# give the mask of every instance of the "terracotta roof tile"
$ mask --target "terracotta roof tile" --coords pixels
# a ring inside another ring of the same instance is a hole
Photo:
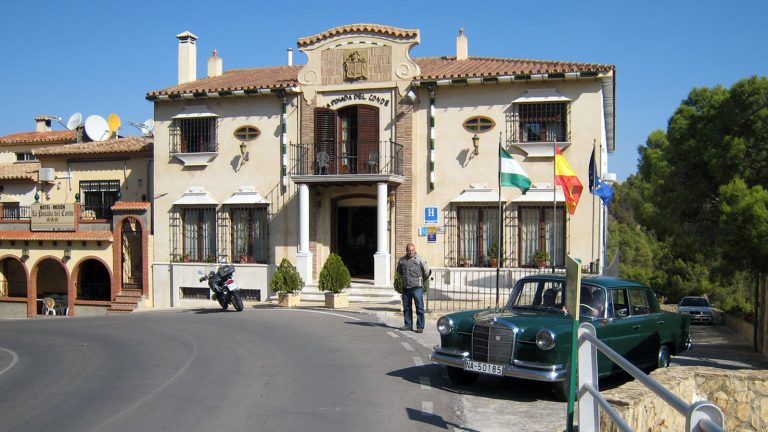
[[[115,202],[111,208],[113,210],[145,210],[151,207],[151,204],[147,202],[125,202],[119,201],[121,202]]]
[[[607,71],[615,69],[613,65],[556,61],[479,57],[470,57],[465,60],[458,60],[454,57],[429,57],[413,59],[421,69],[421,74],[417,79],[423,80],[434,79],[448,79],[476,77],[486,77],[518,75],[596,71]]]
[[[76,131],[63,130],[61,131],[31,132],[20,132],[0,137],[0,145],[5,144],[40,143],[60,143],[73,142],[77,140]]]
[[[460,61],[452,57],[427,57],[413,59],[421,67],[421,75],[415,80],[456,79],[475,77],[494,77],[499,76],[598,71],[609,71],[614,69],[614,65],[557,61],[478,57],[471,57]],[[203,79],[148,93],[148,98],[164,95],[179,95],[185,93],[201,93],[225,91],[265,89],[298,86],[298,73],[304,65],[293,66],[267,67],[227,71],[222,76]]]
[[[75,240],[110,241],[114,240],[112,231],[84,231],[60,232],[15,231],[0,231],[0,239],[5,240],[56,240],[60,241]]]
[[[310,45],[319,41],[341,34],[358,32],[373,33],[379,33],[397,37],[401,37],[410,38],[419,36],[419,30],[415,29],[405,29],[382,25],[374,24],[358,23],[360,24],[353,24],[336,27],[315,35],[310,36],[299,39],[297,43],[299,47]]]
[[[38,157],[68,155],[85,155],[108,154],[118,154],[131,153],[152,152],[153,145],[153,141],[142,138],[134,137],[127,137],[97,142],[91,142],[75,143],[41,148],[33,150],[32,153]]]
[[[38,172],[40,168],[40,162],[20,162],[18,163],[6,163],[0,164],[0,180],[23,180],[38,181]]]
[[[291,87],[298,85],[298,72],[304,65],[296,65],[292,66],[284,66],[238,69],[224,72],[220,77],[209,77],[148,93],[147,97],[163,95],[173,95],[187,93],[233,91],[237,90],[276,89]]]

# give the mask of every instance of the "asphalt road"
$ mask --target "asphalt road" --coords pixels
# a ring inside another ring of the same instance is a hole
[[[393,431],[466,430],[457,423],[457,395],[446,388],[442,368],[429,364],[429,351],[371,315],[346,312],[252,308],[240,313],[211,309],[134,313],[129,315],[94,318],[57,318],[0,322],[0,431],[256,431]]]

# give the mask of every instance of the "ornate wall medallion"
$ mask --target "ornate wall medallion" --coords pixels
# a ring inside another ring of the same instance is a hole
[[[368,78],[368,50],[345,50],[344,71],[344,76],[346,80],[359,80]]]

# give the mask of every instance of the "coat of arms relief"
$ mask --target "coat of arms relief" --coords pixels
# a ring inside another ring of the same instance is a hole
[[[344,66],[344,78],[347,80],[360,80],[368,78],[368,50],[345,50],[343,68]]]

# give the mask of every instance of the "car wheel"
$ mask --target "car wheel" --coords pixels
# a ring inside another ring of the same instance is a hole
[[[669,345],[663,344],[659,347],[657,361],[657,368],[661,369],[669,367],[670,361],[670,352]]]
[[[479,378],[479,374],[461,369],[456,367],[447,366],[447,371],[449,379],[454,383],[458,385],[468,385],[473,383]]]

